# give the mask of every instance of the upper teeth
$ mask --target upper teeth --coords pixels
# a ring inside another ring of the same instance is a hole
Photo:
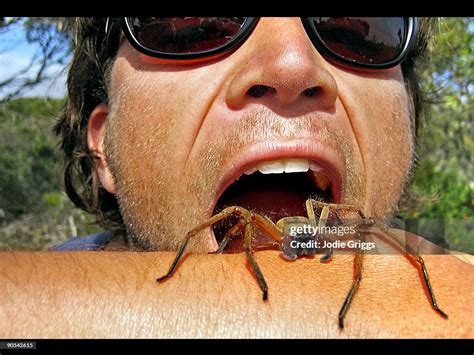
[[[332,184],[321,166],[312,161],[305,159],[281,159],[262,162],[244,172],[245,175],[250,175],[257,171],[263,174],[297,173],[304,172],[311,170],[313,174],[315,183],[318,188],[324,191]]]
[[[263,174],[270,174],[293,173],[306,172],[310,170],[314,172],[322,170],[322,167],[315,163],[306,159],[281,159],[277,160],[267,161],[259,163],[257,166],[251,168],[244,172],[245,174],[249,175],[253,173],[257,170]]]

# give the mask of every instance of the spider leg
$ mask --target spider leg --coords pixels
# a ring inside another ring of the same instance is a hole
[[[315,217],[314,207],[312,202],[316,200],[307,199],[305,204],[308,217],[309,220],[312,226],[316,227],[317,226],[316,215]]]
[[[329,208],[327,204],[320,203],[319,201],[308,199],[306,202],[306,207],[308,218],[311,224],[315,227],[317,226],[319,230],[320,229],[326,226],[326,223],[330,212]],[[325,263],[331,260],[333,253],[333,249],[331,246],[326,252],[320,259],[320,262]],[[320,214],[318,223],[316,223],[316,218],[314,210],[313,201],[318,202],[318,205],[323,206]]]
[[[393,240],[401,247],[418,263],[420,267],[422,272],[423,280],[425,286],[428,291],[430,302],[434,310],[439,314],[446,320],[449,316],[439,308],[436,301],[429,278],[427,270],[423,259],[411,246],[400,241],[394,233],[390,231],[388,226],[383,223],[378,221],[374,221],[375,225],[381,229],[385,234],[387,236],[391,238],[390,240]]]
[[[279,226],[274,223],[268,218],[264,216],[255,213],[251,213],[250,216],[250,221],[271,237],[279,244],[280,244],[282,236],[282,231],[279,227]]]
[[[274,242],[267,242],[269,243],[264,243],[260,244],[253,248],[253,250],[267,250],[269,248],[280,247],[280,243]]]
[[[251,213],[249,211],[241,207],[236,206],[232,206],[226,208],[220,212],[210,218],[187,233],[182,244],[179,249],[175,258],[167,273],[163,276],[158,278],[156,282],[161,282],[171,277],[173,274],[185,250],[190,238],[194,237],[197,233],[206,228],[233,214],[237,214],[239,216],[244,216],[244,218],[248,217]]]
[[[270,245],[280,245],[281,236],[281,232],[279,228],[272,221],[266,217],[255,213],[249,213],[250,222],[257,226],[268,235],[272,237],[277,243],[268,243],[263,247]],[[242,220],[234,226],[228,231],[226,233],[216,253],[222,253],[224,249],[234,234],[240,229],[244,228],[248,220]]]
[[[266,301],[268,298],[268,287],[266,283],[265,279],[255,259],[254,258],[252,250],[253,228],[251,224],[247,223],[245,226],[245,252],[251,265],[263,294],[263,301]]]
[[[320,259],[320,262],[323,263],[329,262],[332,258],[333,254],[333,249],[331,246]]]
[[[361,218],[365,219],[366,217],[365,216],[360,209],[354,206],[346,204],[325,203],[317,200],[311,199],[307,199],[306,203],[308,207],[308,202],[314,206],[320,207],[321,209],[325,207],[327,207],[331,209],[336,211],[339,210],[346,210],[350,211],[357,212]]]
[[[318,224],[318,227],[320,230],[326,226],[326,224],[329,214],[329,208],[328,206],[324,206],[321,212]],[[320,259],[320,262],[325,263],[330,261],[332,257],[333,253],[333,249],[331,246]]]
[[[234,226],[229,230],[226,233],[219,247],[215,253],[222,253],[230,240],[231,240],[233,236],[238,230],[243,228],[246,224],[245,220],[242,220]]]
[[[359,287],[362,277],[362,271],[363,251],[359,248],[356,252],[353,263],[354,267],[354,273],[353,282],[351,288],[348,293],[339,313],[338,318],[339,322],[339,326],[342,330],[344,327],[344,319],[347,312],[354,296],[354,295]],[[362,243],[365,239],[362,235]]]
[[[270,219],[266,217],[256,213],[250,213],[249,219],[249,223],[245,227],[245,251],[248,258],[251,264],[253,270],[257,278],[259,285],[263,292],[263,299],[265,302],[268,298],[268,287],[265,280],[263,275],[254,258],[252,248],[253,233],[252,224],[256,225],[259,228],[266,233],[275,240],[279,246],[281,242],[282,232],[278,225],[274,224]]]
[[[329,208],[328,206],[324,206],[321,212],[320,217],[318,223],[318,227],[321,228],[325,227],[326,225],[327,220],[329,215]]]

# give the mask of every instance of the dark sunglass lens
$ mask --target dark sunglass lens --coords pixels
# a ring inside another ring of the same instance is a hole
[[[334,53],[351,61],[367,64],[380,64],[387,63],[397,58],[403,49],[404,44],[407,36],[406,21],[402,18],[342,17],[338,18],[320,17],[311,18],[319,35],[327,48]]]
[[[142,46],[155,51],[177,54],[182,53],[193,53],[215,49],[227,43],[237,35],[245,21],[245,17],[176,17],[172,18],[144,17],[128,18],[129,26],[135,38]]]

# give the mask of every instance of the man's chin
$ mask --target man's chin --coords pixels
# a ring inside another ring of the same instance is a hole
[[[219,246],[213,233],[212,229],[208,227],[200,233],[195,237],[191,238],[187,247],[187,250],[197,253],[209,253],[217,251]]]
[[[192,230],[195,226],[191,226],[188,230],[181,233],[176,231],[172,232],[156,231],[139,231],[128,229],[127,232],[128,238],[130,239],[134,249],[146,251],[177,251],[185,241],[188,232]],[[189,239],[189,241],[186,247],[186,251],[198,253],[207,253],[215,251],[219,248],[213,233],[209,228],[207,228]]]

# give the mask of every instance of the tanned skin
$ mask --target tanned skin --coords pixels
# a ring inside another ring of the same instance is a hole
[[[0,255],[0,289],[0,337],[5,338],[470,338],[474,337],[472,297],[474,293],[474,267],[452,255],[423,255],[439,306],[450,316],[446,321],[431,308],[426,291],[422,286],[420,273],[408,259],[400,255],[369,255],[364,258],[363,279],[345,320],[345,329],[338,329],[337,315],[352,281],[353,272],[351,255],[335,255],[331,263],[323,264],[316,258],[302,258],[294,262],[284,261],[278,251],[262,251],[254,253],[269,286],[269,299],[263,303],[261,292],[244,254],[211,254],[193,253],[186,256],[173,277],[161,285],[155,279],[164,274],[175,256],[173,252],[145,252],[5,252]]]

